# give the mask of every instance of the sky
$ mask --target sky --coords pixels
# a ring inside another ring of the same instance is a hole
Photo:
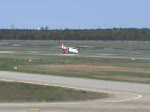
[[[23,29],[36,29],[40,26],[48,26],[50,30],[51,29],[64,29],[68,28],[69,29],[96,29],[101,28],[99,29],[114,28],[150,28],[150,0],[0,0],[0,29],[6,29],[4,28],[10,29],[13,24],[16,28]]]

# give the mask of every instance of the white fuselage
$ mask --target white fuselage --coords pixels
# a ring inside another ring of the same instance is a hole
[[[78,54],[78,48],[70,47],[66,47],[64,46],[64,42],[62,42],[62,50],[64,54],[71,53]]]
[[[78,49],[76,48],[68,48],[69,51],[67,52],[74,53],[78,54]]]

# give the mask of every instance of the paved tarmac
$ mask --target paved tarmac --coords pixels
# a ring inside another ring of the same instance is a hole
[[[109,54],[81,54],[83,53],[77,54],[67,54],[55,53],[51,52],[53,53],[50,53],[46,51],[0,51],[0,54],[28,54],[37,55],[41,55],[56,56],[68,56],[83,57],[87,57],[91,58],[89,57],[94,58],[105,58],[120,59],[129,59],[133,58],[143,60],[150,60],[150,57],[148,56],[142,57],[144,56],[122,56],[111,54],[113,55]]]
[[[89,90],[87,91],[104,92],[105,92],[111,95],[109,97],[105,99],[92,100],[76,102],[69,102],[49,103],[0,103],[0,112],[149,112],[150,110],[150,86],[146,84],[127,83],[123,82],[106,81],[100,80],[85,79],[79,78],[58,77],[56,76],[40,75],[14,72],[0,71],[0,80],[31,83],[46,85],[60,86],[65,87],[71,88]]]

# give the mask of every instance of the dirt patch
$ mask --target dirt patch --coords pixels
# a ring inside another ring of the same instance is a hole
[[[127,72],[146,73],[150,73],[150,70],[149,69],[141,68],[133,68],[125,67],[109,66],[102,66],[86,65],[38,65],[37,67],[40,69],[51,71],[57,71],[72,72],[97,72],[110,71]]]

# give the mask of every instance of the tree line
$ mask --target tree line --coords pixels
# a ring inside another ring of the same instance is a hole
[[[37,30],[19,29],[14,30],[6,29],[0,29],[0,39],[8,39],[25,40],[134,40],[149,41],[150,39],[150,29],[146,28],[139,29],[135,28],[114,28],[112,29],[77,29],[73,29],[55,30]]]

